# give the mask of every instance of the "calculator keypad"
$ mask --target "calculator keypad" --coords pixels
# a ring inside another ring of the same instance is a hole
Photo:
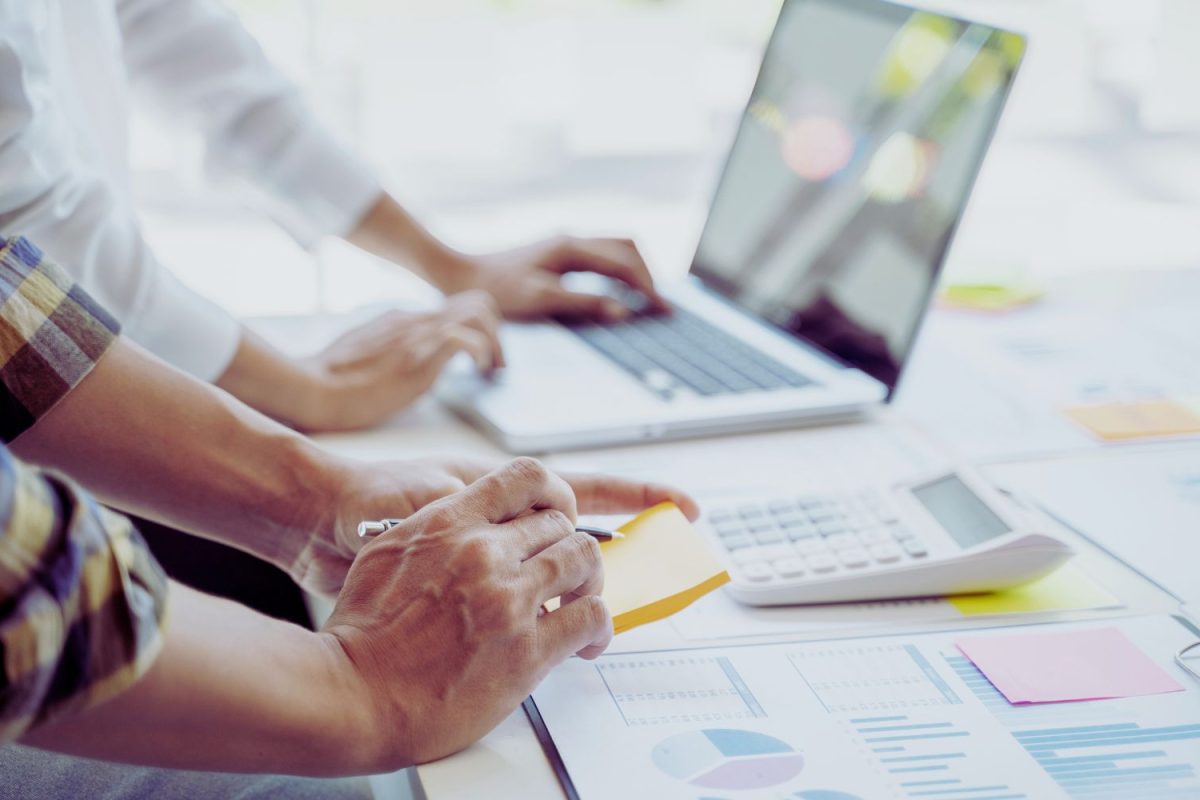
[[[741,579],[753,583],[764,583],[779,580],[790,582],[842,573],[850,574],[926,558],[929,552],[918,536],[901,522],[896,510],[876,493],[853,494],[774,499],[760,504],[744,504],[736,507],[715,509],[708,514],[707,521],[730,556]]]

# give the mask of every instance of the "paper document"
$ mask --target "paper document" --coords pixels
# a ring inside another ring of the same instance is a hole
[[[958,639],[956,645],[1010,703],[1043,703],[1129,697],[1183,691],[1183,687],[1135,646],[1119,629],[1110,628],[1065,630],[997,636],[977,636]]]
[[[1043,302],[1006,315],[973,315],[939,310],[931,315],[896,399],[896,407],[972,461],[1090,450],[1112,439],[1143,435],[1181,435],[1193,431],[1193,424],[1177,413],[1167,415],[1147,404],[1163,401],[1190,405],[1200,399],[1200,320],[1194,300],[1200,287],[1200,271],[1104,277],[1080,276],[1054,284]],[[1082,426],[1062,410],[1123,403],[1150,422],[1147,434],[1137,434],[1127,421],[1096,419],[1097,428]]]
[[[1169,616],[1158,616],[980,632],[981,637],[1115,628],[1184,688],[1176,693],[1076,703],[1012,706],[953,644],[961,634],[942,633],[601,656],[594,663],[573,658],[548,675],[526,708],[553,740],[567,781],[582,800],[610,798],[714,798],[826,800],[928,800],[1090,798],[1101,800],[1200,796],[1200,686],[1173,663],[1173,653],[1200,635]]]
[[[605,570],[604,598],[610,608],[616,634],[669,616],[728,582],[730,577],[713,553],[707,541],[692,525],[675,505],[664,503],[647,510],[619,528],[625,537],[600,544]]]
[[[989,478],[1000,485],[1023,492],[1050,513],[1185,602],[1200,603],[1200,580],[1197,576],[1200,559],[1200,446],[1181,443],[1153,450],[1108,452],[1089,456],[993,467],[987,471]]]

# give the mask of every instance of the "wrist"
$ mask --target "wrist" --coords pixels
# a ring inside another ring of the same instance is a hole
[[[312,634],[316,654],[322,663],[324,679],[318,685],[324,687],[326,702],[330,711],[326,716],[328,720],[337,722],[321,732],[329,751],[343,753],[346,762],[334,766],[340,774],[375,774],[402,769],[412,763],[393,742],[396,727],[386,712],[386,704],[381,702],[346,651],[338,637],[325,631]]]
[[[481,269],[479,264],[471,257],[440,244],[423,261],[423,269],[431,282],[447,296],[480,287],[481,279]]]

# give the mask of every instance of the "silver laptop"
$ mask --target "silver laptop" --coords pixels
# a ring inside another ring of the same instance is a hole
[[[508,326],[502,335],[510,367],[495,381],[455,371],[440,386],[441,397],[515,452],[538,452],[689,435],[762,429],[855,414],[889,399],[895,390],[1025,48],[1023,37],[992,27],[876,0],[785,0],[724,169],[687,280],[662,289],[675,308],[671,316],[640,315],[617,325],[556,323]]]

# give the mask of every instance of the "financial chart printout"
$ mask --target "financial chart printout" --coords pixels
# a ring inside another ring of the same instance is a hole
[[[1200,684],[1173,663],[1173,653],[1199,636],[1174,617],[1156,616],[1048,626],[1023,626],[1020,631],[1060,631],[1112,625],[1186,689],[1172,694],[1083,702],[1011,705],[954,645],[961,632],[604,656],[592,663],[574,658],[549,676],[532,698],[576,791],[584,799],[625,796],[715,800],[749,798],[804,800],[1040,800],[1044,798],[1093,798],[1097,800],[1200,797]],[[971,636],[1007,635],[1012,629],[986,629]]]

